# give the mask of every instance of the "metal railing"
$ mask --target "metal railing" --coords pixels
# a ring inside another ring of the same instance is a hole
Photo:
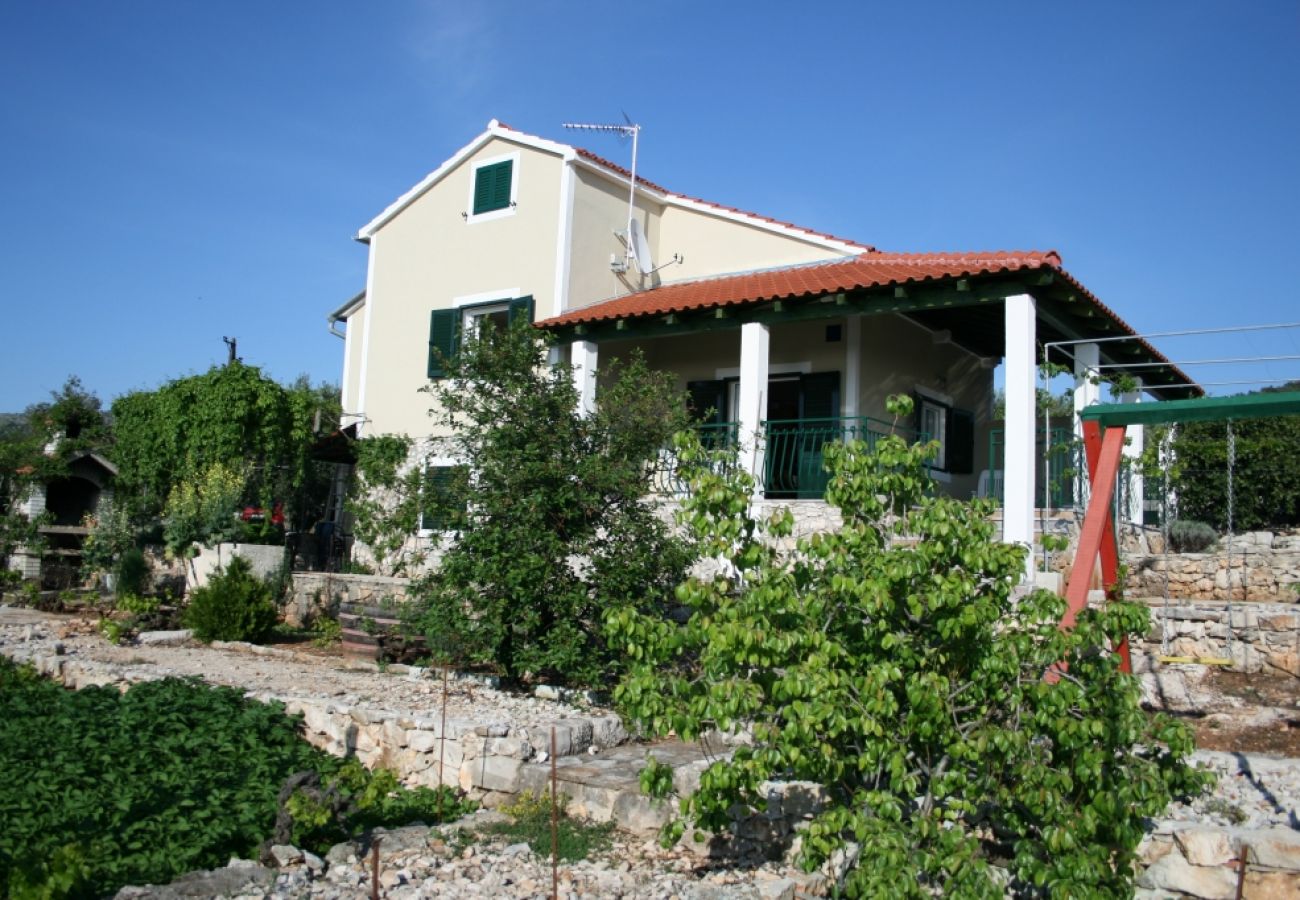
[[[1037,470],[1035,505],[1041,508],[1071,508],[1080,496],[1080,478],[1086,478],[1086,464],[1082,447],[1075,439],[1072,427],[1053,428],[1046,435],[1040,426],[1036,431],[1035,463]],[[989,432],[987,481],[981,478],[981,485],[988,485],[982,494],[995,498],[1000,502],[1004,500],[1005,429],[993,429]],[[1051,484],[1044,484],[1043,463],[1045,458],[1050,462]]]
[[[863,416],[859,417],[835,417],[789,420],[771,420],[763,422],[762,487],[766,497],[786,499],[819,499],[823,497],[830,475],[825,471],[824,448],[831,443],[862,440],[872,449],[883,436],[897,434],[909,443],[925,437],[913,429],[898,427],[887,421]],[[671,449],[662,451],[657,462],[652,485],[656,493],[681,494],[688,488],[678,470],[675,455]],[[738,423],[696,425],[704,447],[711,449],[735,450],[739,439]]]

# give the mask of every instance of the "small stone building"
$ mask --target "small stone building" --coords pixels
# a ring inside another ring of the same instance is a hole
[[[9,567],[21,573],[24,579],[40,579],[46,587],[61,588],[75,583],[81,561],[82,547],[89,530],[84,524],[87,516],[95,516],[103,503],[111,499],[113,481],[118,473],[117,467],[103,456],[93,451],[83,451],[68,458],[66,474],[36,486],[19,508],[32,520],[45,514],[49,520],[39,529],[43,539],[41,548],[21,548],[10,557]]]

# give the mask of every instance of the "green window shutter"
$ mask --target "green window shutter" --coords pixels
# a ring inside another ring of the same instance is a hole
[[[840,393],[839,389],[840,379],[838,372],[824,372],[805,375],[801,379],[801,419],[810,419],[834,418],[840,416]]]
[[[461,314],[460,309],[443,309],[431,311],[429,339],[428,364],[428,378],[435,379],[446,377],[448,367],[458,350]]]
[[[513,326],[516,321],[521,319],[527,323],[532,323],[534,318],[534,298],[530,295],[513,299],[509,302],[508,311],[508,325]]]
[[[465,511],[458,497],[457,480],[464,477],[464,468],[459,466],[428,466],[426,470],[421,494],[420,527],[427,530],[448,530],[457,526]]]
[[[473,214],[477,215],[509,207],[510,201],[513,160],[507,160],[502,162],[480,167],[475,172]]]
[[[949,409],[947,415],[946,432],[946,470],[956,474],[972,474],[974,466],[974,414],[969,410]]]

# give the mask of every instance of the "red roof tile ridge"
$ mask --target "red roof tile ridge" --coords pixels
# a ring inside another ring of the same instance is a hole
[[[858,258],[865,262],[873,261],[910,264],[923,264],[941,262],[976,262],[981,261],[1029,265],[1036,264],[1046,264],[1058,268],[1063,264],[1058,252],[1054,250],[992,250],[990,251],[953,251],[901,252],[881,251]]]

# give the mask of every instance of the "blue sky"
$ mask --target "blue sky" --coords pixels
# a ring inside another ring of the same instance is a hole
[[[222,335],[237,335],[242,358],[281,379],[338,380],[342,344],[328,335],[324,316],[364,285],[365,251],[350,238],[361,225],[496,118],[520,129],[566,141],[561,121],[618,121],[624,109],[643,126],[639,171],[674,189],[894,250],[1058,249],[1068,269],[1140,331],[1300,320],[1300,291],[1292,274],[1300,233],[1300,2],[887,3],[659,2],[648,5],[400,0],[373,2],[11,2],[0,6],[0,244],[8,340],[0,357],[0,412],[22,409],[76,374],[104,399],[207,368],[225,358]],[[1175,357],[1300,353],[1300,330],[1202,341],[1157,341]],[[584,146],[625,164],[630,149],[610,136],[585,135]],[[1299,361],[1258,367],[1238,377],[1300,378]]]

